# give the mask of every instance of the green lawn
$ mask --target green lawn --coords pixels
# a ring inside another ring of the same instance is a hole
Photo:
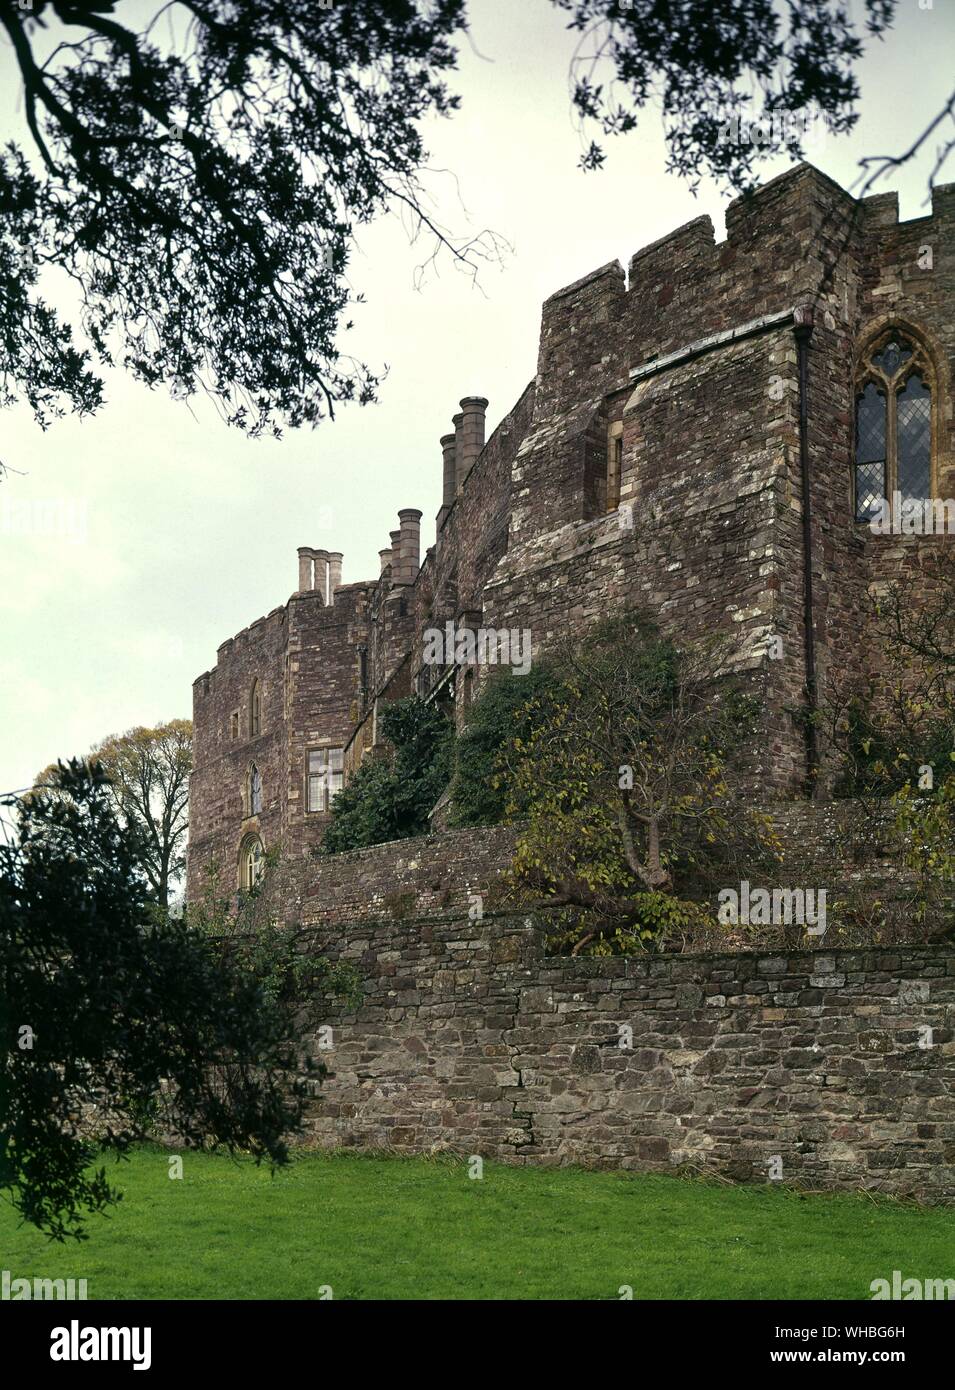
[[[485,1165],[483,1180],[469,1180],[466,1163],[380,1157],[303,1155],[276,1177],[250,1163],[185,1153],[183,1180],[168,1178],[168,1154],[147,1148],[109,1171],[126,1195],[109,1216],[89,1219],[89,1241],[58,1246],[20,1224],[9,1206],[0,1205],[0,1265],[15,1277],[86,1278],[91,1298],[252,1299],[314,1299],[329,1285],[335,1299],[613,1299],[628,1284],[635,1299],[866,1298],[875,1277],[955,1277],[955,1209],[923,1209],[853,1196],[798,1196],[777,1188],[734,1188],[673,1177]]]

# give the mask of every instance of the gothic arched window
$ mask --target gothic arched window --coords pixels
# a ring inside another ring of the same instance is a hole
[[[854,514],[857,521],[868,522],[882,511],[883,499],[891,506],[897,491],[902,502],[912,499],[923,500],[932,496],[932,368],[926,352],[914,337],[888,328],[876,338],[861,363],[857,379],[855,418]]]
[[[239,888],[249,892],[260,879],[264,870],[264,851],[261,839],[256,835],[245,836],[240,846],[239,859]]]
[[[250,737],[258,736],[261,728],[261,703],[259,683],[256,679],[252,684],[249,704],[249,725]]]
[[[262,783],[260,773],[256,765],[252,764],[249,770],[248,779],[248,797],[249,815],[258,815],[262,808]]]

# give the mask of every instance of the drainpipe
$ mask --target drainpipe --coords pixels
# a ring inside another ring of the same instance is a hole
[[[812,532],[811,487],[808,429],[808,352],[813,329],[813,309],[809,306],[800,306],[794,310],[794,335],[797,346],[799,403],[799,441],[802,499],[805,661],[807,772],[807,788],[810,799],[815,796],[818,780],[819,762],[815,718],[818,708],[812,578]]]

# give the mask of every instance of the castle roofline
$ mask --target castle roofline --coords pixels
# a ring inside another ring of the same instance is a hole
[[[770,195],[786,184],[808,179],[817,182],[838,194],[849,203],[854,203],[859,201],[837,181],[809,161],[803,160],[753,189],[734,198],[728,205],[727,212],[742,205],[749,205]]]
[[[717,244],[712,218],[706,214],[693,218],[659,238],[638,248],[630,258],[627,277],[619,260],[607,262],[552,293],[544,302],[544,311],[566,298],[574,297],[602,280],[608,293],[622,295],[634,288],[635,277],[645,278],[665,256],[677,250],[685,256],[708,255],[715,247],[724,248],[740,242],[753,232],[754,221],[770,206],[805,184],[816,188],[830,207],[834,199],[847,210],[860,209],[864,218],[863,226],[899,224],[897,191],[872,193],[858,199],[836,180],[809,161],[801,161],[762,184],[730,201],[725,212],[726,238]],[[942,200],[948,200],[955,192],[955,184],[936,186],[932,191],[932,214],[904,220],[902,224],[929,221],[939,212]]]

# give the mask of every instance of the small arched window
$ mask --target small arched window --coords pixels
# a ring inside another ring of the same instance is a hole
[[[255,737],[259,735],[261,728],[261,702],[259,682],[255,679],[251,688],[249,704],[249,721],[250,737]]]
[[[249,815],[258,815],[262,808],[262,783],[260,773],[256,765],[252,764],[249,769],[248,780],[248,797]]]
[[[264,870],[265,857],[261,839],[256,835],[245,836],[240,846],[238,873],[240,890],[251,891],[260,879]]]
[[[860,365],[857,381],[855,425],[854,510],[856,521],[868,522],[881,513],[883,500],[891,506],[897,491],[902,502],[932,497],[932,368],[927,354],[915,338],[888,328],[876,338]]]

